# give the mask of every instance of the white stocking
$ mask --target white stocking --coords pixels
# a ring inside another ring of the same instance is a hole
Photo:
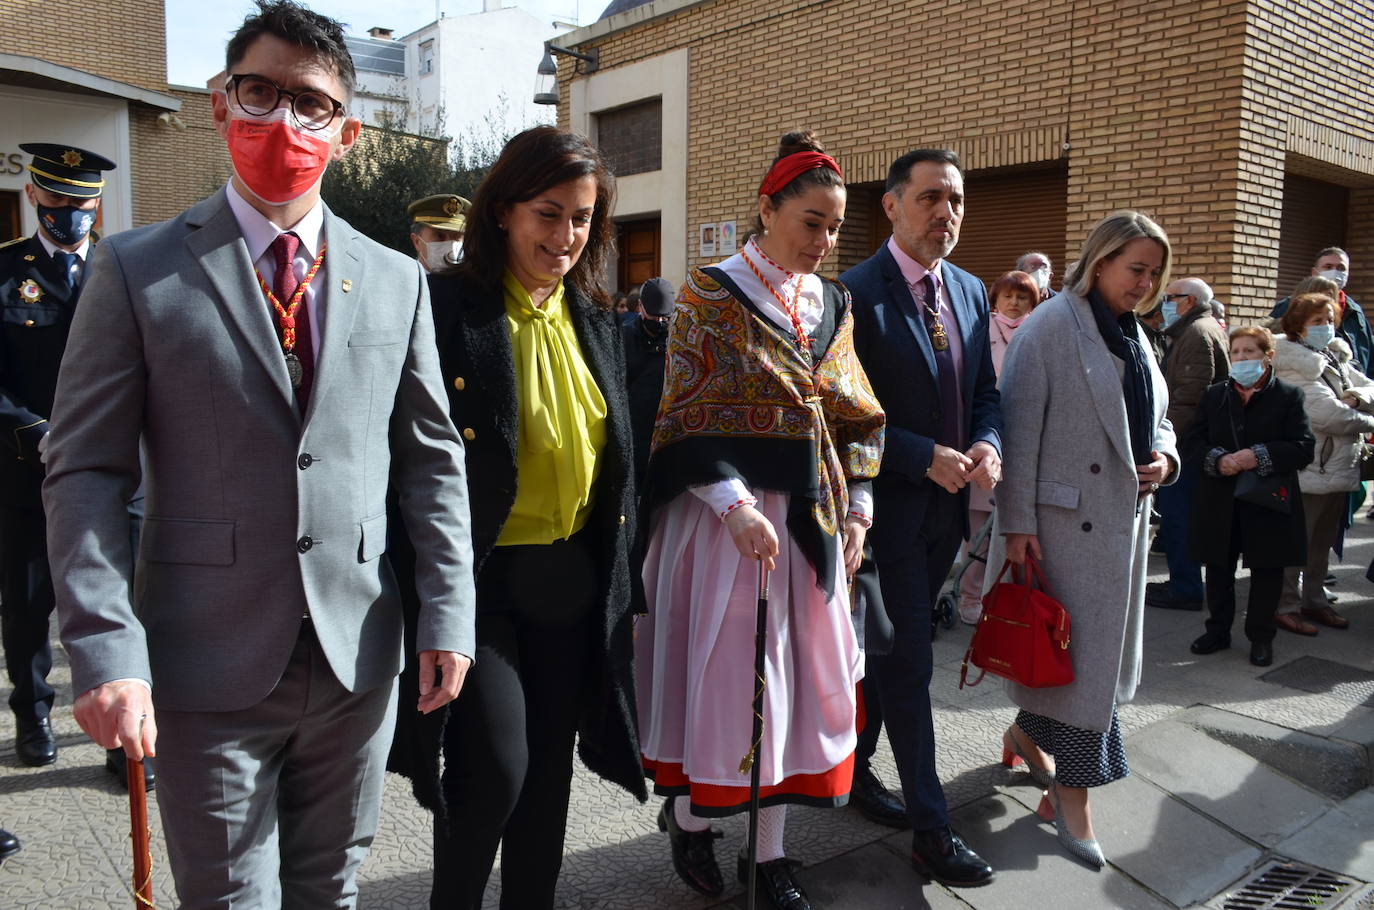
[[[779,805],[760,809],[757,854],[757,862],[762,863],[784,858],[783,838],[786,814],[786,805]]]
[[[673,799],[673,806],[674,816],[678,827],[684,831],[695,832],[706,831],[710,826],[709,819],[699,817],[691,813],[689,796],[680,796]]]

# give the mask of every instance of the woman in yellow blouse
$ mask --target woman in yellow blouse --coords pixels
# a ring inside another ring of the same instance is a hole
[[[601,279],[610,247],[613,180],[596,149],[579,135],[541,126],[512,138],[477,193],[467,224],[464,261],[456,272],[430,277],[437,341],[449,389],[452,418],[465,439],[478,598],[477,653],[462,696],[444,718],[406,718],[419,726],[413,739],[397,733],[419,800],[436,810],[433,908],[479,908],[499,844],[502,851],[502,908],[528,910],[551,907],[562,856],[575,734],[587,767],[645,799],[634,720],[629,554],[634,528],[631,438],[621,342]]]

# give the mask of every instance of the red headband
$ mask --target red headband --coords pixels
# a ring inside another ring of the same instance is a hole
[[[801,151],[786,156],[778,160],[770,169],[759,189],[760,195],[774,196],[800,175],[809,170],[822,167],[830,169],[843,178],[840,167],[832,157],[816,151]]]

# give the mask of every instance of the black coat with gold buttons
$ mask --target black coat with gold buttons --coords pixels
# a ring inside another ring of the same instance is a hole
[[[40,493],[43,473],[36,449],[37,442],[45,433],[52,406],[61,361],[80,290],[68,290],[60,270],[36,236],[15,240],[0,246],[0,462],[0,507],[37,511],[42,509]]]
[[[584,359],[606,402],[606,442],[596,483],[594,511],[584,530],[593,532],[601,570],[599,649],[593,677],[587,680],[578,731],[578,752],[589,769],[642,799],[647,797],[639,751],[633,677],[632,604],[643,598],[637,565],[632,566],[635,520],[632,437],[623,346],[613,314],[596,306],[568,285],[566,299]],[[514,360],[501,287],[486,289],[461,274],[441,273],[428,276],[440,359],[447,384],[453,422],[464,439],[474,555],[478,577],[512,509],[516,496],[517,392]],[[411,777],[417,798],[424,804],[442,811],[438,775],[443,711],[422,717],[402,711],[390,767]],[[415,691],[410,679],[403,676],[401,692]],[[404,561],[403,547],[396,547],[398,564]],[[412,719],[418,728],[404,729]]]

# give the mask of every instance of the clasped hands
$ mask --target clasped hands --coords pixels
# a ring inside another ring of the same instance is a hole
[[[74,705],[74,714],[82,730],[104,749],[122,748],[129,759],[139,760],[156,755],[157,728],[150,688],[140,680],[115,680],[93,688],[77,698]],[[419,653],[420,671],[418,710],[426,715],[453,700],[459,693],[472,662],[469,657],[452,651],[425,650]]]
[[[990,443],[979,441],[964,454],[950,447],[936,444],[926,476],[933,482],[950,493],[956,493],[970,483],[974,483],[989,492],[1002,478],[1002,465],[1000,455]]]
[[[1246,470],[1257,469],[1258,461],[1252,449],[1246,448],[1236,452],[1221,456],[1217,462],[1217,471],[1224,476],[1234,476]]]

